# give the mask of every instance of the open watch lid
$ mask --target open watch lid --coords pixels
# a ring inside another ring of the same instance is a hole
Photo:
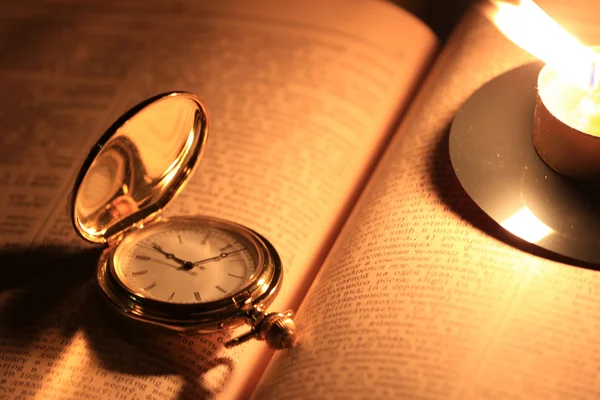
[[[104,243],[112,236],[137,223],[145,221],[166,205],[186,183],[198,161],[204,148],[208,131],[208,118],[206,108],[196,96],[183,92],[172,92],[155,96],[137,105],[120,117],[105,133],[95,145],[86,159],[76,179],[71,200],[71,216],[74,227],[80,236],[93,243]]]

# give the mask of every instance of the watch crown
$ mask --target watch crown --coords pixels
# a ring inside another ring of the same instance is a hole
[[[297,336],[296,327],[292,317],[292,312],[288,311],[287,313],[270,313],[265,316],[260,325],[258,337],[266,341],[269,347],[276,349],[282,349],[292,347],[296,340]]]
[[[265,340],[268,346],[274,349],[283,349],[292,347],[296,341],[297,335],[296,327],[292,317],[293,313],[289,311],[285,313],[271,313],[265,314],[262,305],[256,307],[250,312],[251,317],[254,321],[252,328],[250,331],[225,343],[225,347],[230,348],[238,345],[254,338],[260,340]]]

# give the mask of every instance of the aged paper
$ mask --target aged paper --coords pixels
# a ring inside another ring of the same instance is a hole
[[[0,238],[5,249],[1,268],[12,267],[1,280],[0,331],[0,398],[152,398],[245,397],[270,356],[262,342],[224,351],[225,334],[191,337],[163,335],[121,322],[100,300],[93,279],[99,249],[89,248],[75,235],[67,211],[70,189],[79,165],[100,133],[124,110],[152,94],[175,89],[196,92],[206,101],[211,117],[211,136],[200,169],[181,196],[165,211],[168,216],[202,214],[233,219],[265,234],[280,251],[285,267],[285,284],[275,306],[284,309],[296,306],[323,258],[357,194],[392,125],[413,93],[435,52],[436,39],[424,25],[391,5],[378,2],[329,2],[325,4],[220,2],[117,2],[89,3],[54,1],[37,5],[3,4],[0,14],[3,38],[0,61],[3,142],[0,157]],[[396,40],[404,34],[410,41]]]
[[[288,399],[320,398],[503,399],[572,399],[597,398],[600,394],[596,371],[600,365],[595,353],[600,312],[600,276],[597,272],[539,258],[502,243],[506,234],[474,205],[459,185],[449,161],[447,135],[454,114],[476,89],[497,75],[533,59],[514,46],[477,12],[466,17],[452,36],[376,170],[301,307],[297,318],[303,335],[297,348],[275,356],[257,389],[256,399],[277,398],[284,390]]]

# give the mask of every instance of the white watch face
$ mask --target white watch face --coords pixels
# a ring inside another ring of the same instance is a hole
[[[197,224],[185,220],[157,223],[135,232],[120,243],[114,254],[113,263],[116,278],[130,291],[145,298],[176,304],[187,304],[211,302],[230,297],[248,285],[256,271],[258,263],[256,247],[244,235],[217,225]]]

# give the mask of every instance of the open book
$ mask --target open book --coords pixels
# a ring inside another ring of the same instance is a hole
[[[449,162],[447,142],[448,126],[462,103],[488,79],[533,59],[508,41],[475,9],[465,15],[443,47],[425,23],[395,5],[377,1],[309,2],[159,2],[81,2],[56,0],[37,3],[5,2],[0,5],[0,243],[0,399],[87,399],[312,398],[590,398],[598,396],[597,322],[600,318],[598,273],[542,258],[503,243],[503,232],[470,201],[456,180]],[[91,146],[117,116],[144,98],[173,89],[195,92],[206,102],[212,120],[207,149],[195,177],[165,211],[169,215],[209,215],[237,221],[265,235],[278,249],[285,267],[283,289],[271,309],[294,309],[300,337],[295,348],[274,353],[257,340],[229,350],[222,344],[232,333],[184,336],[128,327],[98,296],[94,275],[100,249],[85,245],[74,232],[66,208],[74,177]],[[578,24],[591,38],[591,24]]]

